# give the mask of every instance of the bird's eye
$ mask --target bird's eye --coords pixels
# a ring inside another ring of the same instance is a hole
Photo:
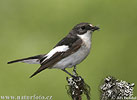
[[[82,26],[81,29],[84,30],[85,28],[85,26]]]

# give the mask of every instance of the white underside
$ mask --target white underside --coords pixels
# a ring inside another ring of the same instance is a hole
[[[52,68],[56,68],[60,69],[69,68],[73,67],[73,66],[78,64],[84,60],[88,55],[90,51],[91,45],[91,34],[89,30],[88,32],[82,35],[78,35],[83,41],[81,48],[76,52],[65,58],[60,61],[53,66]]]

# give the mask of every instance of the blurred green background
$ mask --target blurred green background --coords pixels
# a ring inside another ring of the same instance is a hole
[[[49,69],[42,72],[33,78],[31,79],[27,78],[40,66],[38,65],[19,63],[8,65],[6,64],[8,61],[39,54],[48,53],[57,42],[63,37],[71,30],[73,26],[81,22],[88,22],[94,25],[99,25],[100,31],[94,32],[92,40],[92,50],[90,54],[86,60],[77,66],[78,73],[80,74],[91,87],[91,96],[92,100],[99,100],[100,97],[99,86],[104,78],[109,75],[111,75],[119,79],[124,80],[137,85],[137,0],[72,0],[0,0],[0,61],[0,96],[3,95],[15,96],[19,95],[22,96],[26,95],[30,96],[35,94],[40,95],[47,96],[52,95],[54,100],[70,100],[71,98],[67,95],[65,87],[67,83],[65,79],[68,75],[61,71],[56,69],[51,70]],[[134,92],[134,96],[137,96],[137,87],[135,86]],[[71,69],[68,70],[71,71]]]

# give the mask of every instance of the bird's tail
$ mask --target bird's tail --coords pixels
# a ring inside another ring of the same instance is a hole
[[[36,72],[35,72],[28,78],[31,78],[42,71],[43,70],[49,67],[45,66],[46,65],[41,65]]]
[[[10,60],[7,64],[15,63],[18,62],[22,62],[32,64],[40,64],[40,61],[44,55],[36,55],[38,56],[26,57],[28,58],[19,59],[11,61]]]

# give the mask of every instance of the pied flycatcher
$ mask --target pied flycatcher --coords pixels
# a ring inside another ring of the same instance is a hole
[[[77,64],[81,63],[88,55],[90,53],[91,47],[91,40],[92,34],[94,31],[99,29],[99,27],[93,25],[88,23],[81,23],[74,26],[74,27],[69,33],[66,37],[65,37],[58,43],[56,45],[49,53],[45,54],[43,54],[26,58],[16,60],[8,62],[8,64],[14,63],[17,62],[22,62],[32,64],[39,64],[41,65],[35,73],[30,76],[30,78],[37,74],[43,70],[49,68],[49,69],[56,68],[63,70],[63,71],[72,76],[74,76],[73,75],[69,73],[66,69],[66,68],[70,68],[74,66],[74,70],[75,69]]]

